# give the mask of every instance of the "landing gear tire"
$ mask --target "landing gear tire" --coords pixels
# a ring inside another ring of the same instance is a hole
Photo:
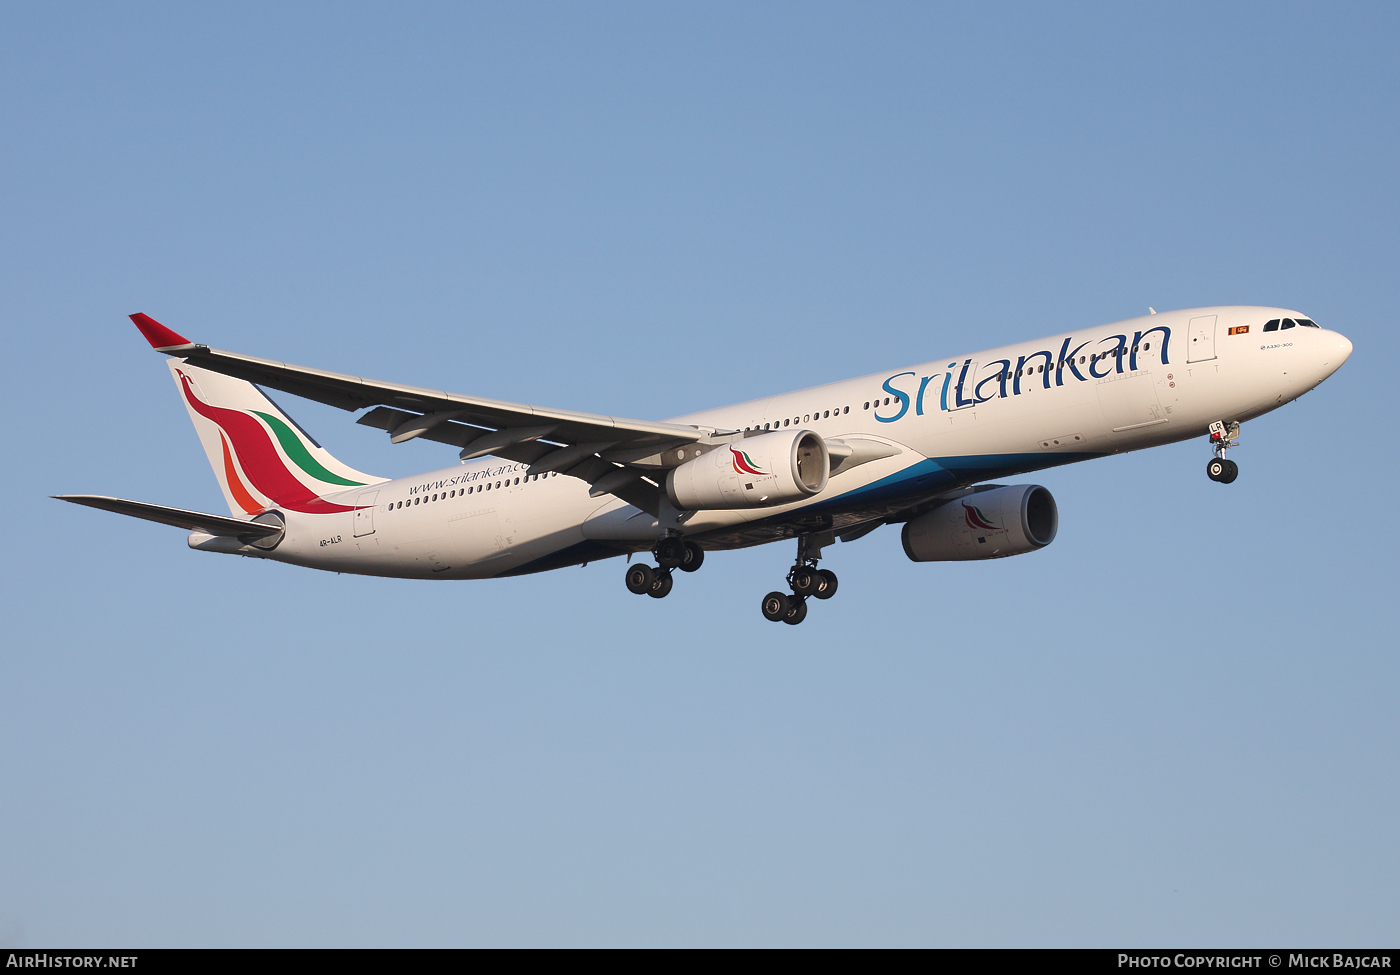
[[[673,586],[673,576],[669,570],[664,568],[653,572],[653,581],[648,593],[651,597],[659,599],[663,598],[669,594]]]
[[[654,573],[650,566],[641,563],[630,566],[627,570],[625,577],[626,586],[630,592],[640,595],[650,592],[654,582]]]
[[[658,541],[653,551],[660,567],[666,569],[681,567],[687,559],[687,550],[685,541],[681,538],[676,536],[667,536]]]
[[[700,568],[704,559],[704,551],[696,542],[686,541],[684,544],[686,557],[678,566],[683,572],[694,572]]]
[[[790,583],[795,594],[800,597],[817,594],[822,586],[824,581],[818,571],[814,568],[799,565],[794,568],[790,576]]]
[[[789,609],[787,613],[783,618],[783,622],[792,625],[796,625],[802,622],[805,618],[807,614],[807,606],[805,598],[801,596],[795,596],[789,600]]]
[[[1208,477],[1214,481],[1227,484],[1232,482],[1238,477],[1238,466],[1235,462],[1222,458],[1214,458],[1208,463],[1207,470]]]
[[[783,592],[773,591],[764,597],[761,606],[763,616],[770,621],[775,622],[784,620],[791,610],[792,598]]]
[[[822,570],[818,570],[817,574],[820,578],[822,583],[813,594],[818,599],[828,599],[835,595],[838,585],[837,575],[829,570]]]

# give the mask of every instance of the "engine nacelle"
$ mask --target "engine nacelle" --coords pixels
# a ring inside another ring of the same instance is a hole
[[[1054,540],[1058,525],[1057,507],[1050,492],[1040,485],[1013,485],[992,488],[955,499],[906,523],[902,534],[903,546],[909,558],[916,562],[989,559],[1021,554],[1042,548]]]
[[[677,467],[668,473],[665,484],[671,503],[680,510],[754,508],[795,502],[817,494],[825,488],[829,477],[830,459],[826,445],[818,434],[808,429],[768,433],[725,444]]]

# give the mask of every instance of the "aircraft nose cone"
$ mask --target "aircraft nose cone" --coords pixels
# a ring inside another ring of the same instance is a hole
[[[1336,372],[1349,357],[1353,349],[1351,341],[1339,333],[1328,330],[1318,338],[1322,339],[1320,351],[1320,363],[1321,375],[1324,379]]]

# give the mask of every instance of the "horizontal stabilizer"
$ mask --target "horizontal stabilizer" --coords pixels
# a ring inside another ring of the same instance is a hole
[[[264,538],[281,533],[285,529],[281,523],[260,523],[240,520],[232,517],[209,514],[152,504],[103,496],[81,495],[53,496],[54,498],[193,531],[201,531],[209,535],[248,538]]]

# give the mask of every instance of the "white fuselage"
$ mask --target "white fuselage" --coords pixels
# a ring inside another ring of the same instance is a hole
[[[709,548],[739,547],[792,536],[794,521],[816,518],[840,531],[965,485],[1204,435],[1213,420],[1246,421],[1293,400],[1331,375],[1351,353],[1351,342],[1334,331],[1306,326],[1264,333],[1267,320],[1305,317],[1283,309],[1225,306],[1159,314],[1004,347],[946,358],[677,418],[673,422],[744,431],[811,429],[827,440],[874,440],[898,452],[832,475],[824,491],[799,503],[761,508],[693,512],[684,523],[684,534]],[[482,578],[575,564],[650,547],[662,529],[655,518],[611,496],[590,497],[588,484],[563,475],[528,477],[525,464],[488,458],[347,492],[334,500],[363,507],[358,512],[320,515],[286,512],[286,534],[276,549],[260,556],[340,572],[416,578]]]

